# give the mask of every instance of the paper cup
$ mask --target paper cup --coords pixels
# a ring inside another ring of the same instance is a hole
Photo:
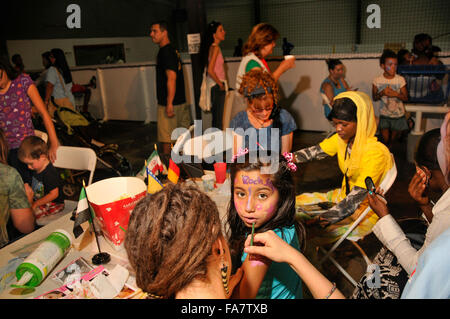
[[[100,224],[101,230],[105,238],[113,247],[116,251],[122,249],[125,232],[128,227],[129,218],[137,202],[145,196],[147,188],[144,182],[140,179],[136,177],[115,177],[113,178],[105,179],[92,184],[86,188],[86,191],[89,203],[95,213],[96,221]]]
[[[214,175],[210,174],[207,174],[202,176],[203,187],[205,192],[209,192],[214,190]]]
[[[294,59],[296,57],[293,55],[288,55],[284,56],[285,61],[286,60],[290,59]]]
[[[223,184],[226,179],[226,167],[227,167],[226,163],[225,163],[219,162],[221,163],[214,163],[214,168],[216,179],[216,183],[219,184]]]

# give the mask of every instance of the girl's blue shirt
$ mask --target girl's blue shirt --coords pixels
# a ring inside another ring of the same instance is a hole
[[[300,278],[292,268],[286,263],[272,262],[266,274],[256,297],[258,299],[302,299],[302,282]],[[293,226],[274,229],[272,230],[281,238],[293,247],[300,251],[298,236],[294,224]],[[242,263],[246,258],[248,253],[244,253],[241,258]]]

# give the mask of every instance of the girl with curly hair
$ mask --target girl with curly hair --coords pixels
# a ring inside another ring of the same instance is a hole
[[[235,116],[230,122],[230,128],[233,128],[234,146],[234,155],[239,148],[248,148],[252,151],[259,150],[270,150],[279,153],[288,152],[292,150],[293,133],[297,128],[295,121],[291,115],[287,110],[279,108],[276,103],[278,99],[278,88],[276,82],[270,74],[259,69],[254,69],[245,74],[243,77],[239,92],[245,99],[247,106],[246,110],[238,113]]]

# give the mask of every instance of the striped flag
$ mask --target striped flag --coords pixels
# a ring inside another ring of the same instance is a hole
[[[75,238],[78,238],[84,231],[83,227],[81,225],[87,221],[91,222],[92,218],[92,217],[89,204],[87,199],[85,187],[82,187],[77,207],[77,211],[74,223],[73,231]]]
[[[177,184],[180,174],[180,169],[172,159],[170,159],[169,162],[169,168],[167,177],[169,181],[170,181],[175,184]]]

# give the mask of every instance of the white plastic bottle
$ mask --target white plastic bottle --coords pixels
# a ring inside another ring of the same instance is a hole
[[[16,270],[17,286],[25,286],[34,287],[38,286],[53,269],[55,266],[62,258],[71,246],[73,239],[72,235],[63,229],[58,229],[53,232],[25,259],[23,263],[18,266]]]

